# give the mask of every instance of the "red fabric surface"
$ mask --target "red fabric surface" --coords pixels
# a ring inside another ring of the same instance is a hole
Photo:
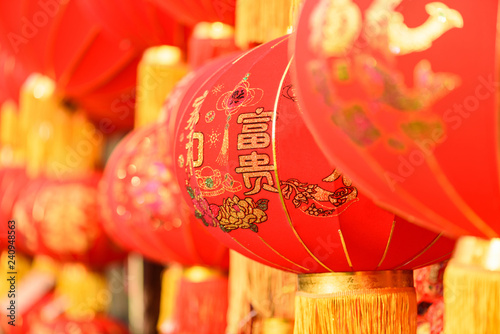
[[[235,0],[154,0],[148,0],[162,7],[181,22],[190,26],[194,26],[196,23],[204,21],[211,22],[220,21],[224,23],[234,25],[235,15]]]
[[[196,213],[210,232],[231,248],[253,259],[278,268],[301,273],[313,272],[412,269],[450,256],[454,241],[418,227],[378,207],[357,189],[357,185],[328,162],[301,119],[299,106],[288,70],[289,59],[287,53],[289,36],[263,45],[224,65],[198,88],[186,93],[179,109],[181,113],[176,122],[176,139],[174,159],[176,163],[178,181]]]
[[[173,149],[171,145],[173,136],[171,129],[163,124],[153,124],[133,132],[123,139],[115,149],[107,163],[102,181],[100,185],[101,211],[106,219],[105,226],[109,235],[126,248],[136,251],[152,259],[163,263],[176,262],[186,266],[203,265],[228,268],[228,250],[210,235],[198,222],[185,202],[175,179],[175,169],[172,159]],[[167,100],[163,112],[162,118],[172,121],[176,116],[178,105],[187,92],[205,81],[221,64],[222,60],[217,60],[196,72],[190,74],[178,84]]]
[[[298,24],[296,42],[291,49],[296,55],[296,81],[305,117],[326,156],[352,177],[363,191],[377,202],[412,221],[453,236],[467,235],[499,237],[500,191],[498,173],[498,109],[496,96],[498,71],[496,46],[498,3],[494,2],[443,1],[442,5],[430,4],[426,1],[397,1],[394,8],[381,6],[377,15],[371,0],[348,1],[343,10],[318,0],[308,0],[305,4]],[[391,31],[389,20],[411,27],[406,30],[400,26]],[[334,36],[343,36],[339,51],[331,47],[339,39]],[[332,26],[334,20],[342,18],[343,26]],[[402,33],[400,38],[390,36],[390,31]],[[327,13],[339,13],[332,17]]]
[[[26,0],[22,1],[5,1],[0,4],[0,46],[7,52],[15,56],[29,72],[37,72],[47,75],[56,81],[59,94],[83,107],[96,123],[105,118],[111,120],[116,128],[130,128],[133,122],[133,92],[135,85],[136,69],[142,50],[135,48],[121,36],[113,35],[83,12],[78,1],[36,0]]]
[[[125,253],[113,243],[109,239],[104,232],[101,221],[98,216],[97,187],[100,176],[98,174],[59,181],[39,178],[30,182],[19,195],[13,211],[14,219],[19,223],[16,231],[17,243],[23,246],[31,254],[40,254],[47,255],[57,260],[67,262],[80,262],[94,268],[100,268],[110,263],[124,258]]]

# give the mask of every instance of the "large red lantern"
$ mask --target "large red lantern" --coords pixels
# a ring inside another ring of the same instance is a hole
[[[14,208],[13,215],[17,222],[21,222],[17,227],[17,242],[22,245],[32,254],[47,255],[57,260],[67,262],[80,262],[96,268],[101,268],[113,261],[123,259],[124,253],[108,239],[98,218],[97,187],[100,175],[91,175],[59,181],[40,178],[30,183],[19,196]]]
[[[327,157],[348,173],[371,198],[412,221],[456,237],[464,235],[497,239],[489,241],[466,239],[459,243],[454,264],[448,267],[447,294],[447,332],[461,333],[467,328],[481,332],[493,332],[500,326],[500,301],[491,302],[491,296],[500,293],[500,263],[497,249],[499,242],[500,191],[498,178],[497,42],[498,2],[475,4],[465,1],[430,2],[426,1],[328,1],[312,0],[305,3],[298,26],[295,50],[298,92],[304,107],[304,114]],[[487,293],[479,293],[485,289],[492,290]]]
[[[336,298],[348,309],[361,299],[359,287],[368,288],[367,282],[393,281],[403,294],[396,297],[403,306],[397,311],[401,318],[391,324],[391,332],[412,332],[415,328],[410,318],[413,314],[411,269],[448,257],[454,244],[450,239],[415,226],[378,207],[361,193],[348,177],[326,161],[301,119],[297,100],[289,73],[290,62],[287,56],[288,40],[288,36],[266,44],[230,61],[216,72],[196,91],[179,104],[183,114],[177,120],[175,159],[178,179],[192,203],[197,216],[211,233],[231,248],[253,259],[277,268],[299,273],[298,315],[296,319],[296,331],[308,333],[311,327],[320,323],[325,310],[312,301],[323,300],[327,304]],[[392,313],[381,315],[375,312],[363,313],[363,317],[351,317],[364,334],[383,326],[384,317]],[[332,318],[339,319],[318,330],[330,333],[344,333],[350,323],[341,309],[332,308]],[[359,283],[346,293],[353,297],[338,298],[335,293],[345,296],[330,280],[350,279]],[[376,288],[373,295],[373,299],[389,297]],[[320,293],[331,294],[324,300],[320,297]]]
[[[172,318],[163,325],[167,334],[170,329],[187,333],[219,333],[224,331],[227,305],[227,279],[224,273],[228,265],[228,250],[207,232],[199,223],[183,199],[174,175],[175,171],[171,142],[172,132],[162,124],[154,123],[134,131],[120,142],[108,161],[100,190],[102,210],[106,218],[106,229],[119,243],[163,264],[178,263],[184,267]],[[221,64],[220,60],[215,62],[189,75],[179,83],[167,100],[162,118],[171,118],[183,96],[205,81]],[[208,309],[213,314],[209,316]]]
[[[31,72],[38,72],[51,77],[57,83],[57,92],[71,105],[75,103],[87,110],[95,122],[102,121],[102,131],[109,131],[110,123],[116,128],[128,127],[132,124],[133,108],[133,90],[135,83],[136,69],[141,50],[135,48],[126,40],[109,32],[85,15],[77,1],[42,1],[31,0],[20,2],[1,2],[0,7],[0,46],[14,56]]]

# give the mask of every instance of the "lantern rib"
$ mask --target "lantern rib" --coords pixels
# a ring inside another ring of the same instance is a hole
[[[397,184],[396,183],[394,191],[399,196],[404,198],[406,202],[418,211],[423,212],[423,215],[432,221],[439,221],[441,226],[445,226],[445,230],[457,230],[457,226],[425,205]],[[377,175],[384,175],[387,171],[381,166],[379,162],[369,155],[365,155],[364,158],[366,162],[366,166],[369,166]],[[391,211],[400,216],[404,216],[405,213],[398,208],[398,207],[388,203],[383,200],[379,200],[376,196],[373,198],[375,203]],[[366,193],[374,194],[374,191],[367,191],[371,189],[371,187],[365,183],[362,178],[357,180],[357,182],[363,185],[362,189],[366,189]],[[456,234],[461,235],[466,235],[467,231],[459,228]],[[361,154],[362,149],[354,145],[357,154]],[[342,170],[349,172],[350,170],[348,166],[342,165]],[[422,220],[422,218],[418,218],[417,221]],[[409,221],[414,223],[415,219]],[[350,174],[354,175],[357,173],[352,173]]]
[[[258,258],[262,261],[269,263],[270,265],[281,269],[287,271],[292,272],[296,274],[301,274],[301,272],[284,267],[275,263],[260,256],[249,249],[242,244],[236,239],[233,236],[232,238],[234,242],[235,242],[244,249],[251,254]]]
[[[385,259],[387,255],[392,239],[396,224],[396,223],[395,219],[392,224],[392,225],[389,237],[388,238],[384,253],[379,263],[376,268],[377,269],[381,266]]]
[[[443,234],[441,233],[439,233],[430,244],[414,257],[408,261],[401,265],[395,268],[395,270],[397,270],[409,264],[414,261],[425,253],[441,238]]]
[[[289,259],[280,253],[276,250],[270,245],[261,237],[259,235],[260,240],[274,252],[278,255],[285,260],[298,267],[304,270],[309,271],[311,270],[307,268],[300,265]]]
[[[339,227],[338,231],[341,242],[345,256],[346,256],[346,261],[347,259],[348,264],[352,270],[353,271],[354,271],[352,263],[348,252],[347,248],[342,232],[340,228]]]
[[[289,225],[297,239],[303,247],[306,252],[322,267],[330,272],[334,271],[320,261],[311,251],[305,244],[294,227],[291,220],[288,209],[287,209],[279,180],[280,180],[278,173],[276,149],[276,120],[278,104],[282,86],[283,86],[284,80],[288,72],[293,60],[293,56],[292,55],[284,72],[279,84],[275,101],[273,117],[272,130],[272,145],[274,165],[274,170],[275,176],[277,181],[276,184],[281,202],[283,208]]]
[[[436,179],[448,196],[451,201],[458,209],[462,215],[482,233],[489,238],[494,238],[500,236],[487,224],[479,216],[467,203],[460,195],[448,179],[434,156],[427,156],[426,161],[429,167],[433,172]]]
[[[418,266],[418,268],[424,267],[429,265],[434,264],[438,262],[442,262],[442,261],[450,256],[453,252],[454,251],[451,251],[447,253],[438,258],[432,260],[423,264]],[[413,268],[411,269],[415,269],[417,268]]]

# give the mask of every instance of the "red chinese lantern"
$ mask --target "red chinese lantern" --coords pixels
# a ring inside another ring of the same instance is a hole
[[[0,7],[0,45],[9,53],[14,55],[28,71],[41,73],[51,77],[57,84],[57,92],[71,104],[77,104],[85,109],[100,126],[102,131],[110,131],[111,123],[116,128],[127,128],[132,124],[133,96],[137,64],[141,50],[131,47],[130,43],[118,36],[111,34],[83,13],[77,1],[40,1],[30,0],[21,2],[1,2]]]
[[[123,37],[124,41],[129,43],[135,47],[142,50],[152,46],[163,45],[175,45],[179,46],[184,44],[183,34],[185,33],[183,28],[177,21],[175,15],[171,15],[161,6],[153,1],[147,0],[104,1],[90,0],[76,0],[81,7],[93,19],[111,32]]]
[[[225,328],[225,314],[227,306],[227,279],[216,271],[227,269],[228,250],[200,226],[184,201],[174,177],[168,135],[163,126],[152,124],[130,134],[120,143],[107,163],[104,180],[101,184],[102,209],[107,219],[105,225],[109,235],[122,245],[156,261],[167,264],[173,262],[181,264],[186,268],[179,286],[177,300],[172,321],[176,330],[182,329],[187,333],[195,333],[201,326],[213,333],[218,333]],[[199,310],[205,303],[220,313],[208,318]],[[201,271],[201,278],[196,279]]]
[[[290,62],[287,53],[289,35],[256,48],[222,66],[194,92],[186,96],[179,107],[183,114],[177,120],[175,155],[179,183],[185,188],[196,214],[211,233],[231,248],[253,259],[277,268],[299,273],[296,325],[296,333],[345,333],[350,326],[358,326],[358,332],[369,333],[384,327],[392,333],[408,333],[415,330],[416,309],[411,269],[449,257],[453,243],[450,239],[413,225],[378,207],[361,193],[348,177],[327,162],[302,121],[289,72]],[[372,311],[366,312],[354,307],[363,299]],[[385,284],[394,295],[386,294],[379,289]],[[385,311],[376,311],[376,302],[384,303]],[[320,324],[323,316],[338,320]],[[390,311],[390,300],[400,306]],[[336,302],[344,307],[334,308]],[[358,283],[349,286],[348,280]],[[387,320],[397,314],[398,319]],[[325,310],[331,306],[331,315]]]
[[[99,269],[112,262],[123,258],[124,254],[117,246],[110,242],[104,231],[98,218],[97,204],[97,185],[100,175],[90,175],[79,178],[75,178],[59,181],[40,178],[30,183],[19,196],[19,200],[14,207],[13,215],[16,221],[23,223],[17,225],[17,241],[22,245],[32,254],[47,255],[57,260],[67,262],[80,262]]]
[[[498,219],[500,215],[497,158],[497,46],[498,2],[485,2],[478,5],[465,1],[430,2],[426,1],[328,1],[310,0],[305,3],[298,26],[295,46],[297,85],[305,116],[326,156],[348,173],[372,199],[412,221],[455,237],[466,235],[491,239],[489,241],[466,239],[458,244],[454,259],[448,267],[445,280],[447,308],[446,332],[461,333],[465,331],[491,332],[500,327],[500,298],[491,298],[500,294],[500,263],[498,253],[500,229]]]
[[[173,153],[170,145],[172,134],[163,124],[153,123],[136,130],[128,136],[116,147],[107,164],[100,190],[103,213],[106,217],[106,229],[119,243],[148,257],[163,263],[178,263],[184,267],[173,314],[167,323],[163,325],[165,334],[172,330],[194,333],[202,332],[213,333],[223,332],[226,324],[225,317],[227,306],[227,279],[224,273],[228,265],[228,251],[199,224],[182,197],[181,192],[174,178]],[[163,118],[176,111],[182,97],[201,83],[220,66],[221,62],[217,61],[184,78],[170,95],[167,101]]]
[[[235,0],[201,1],[203,0],[186,0],[182,1],[178,0],[148,0],[162,7],[178,20],[180,22],[189,26],[193,26],[197,23],[206,21],[207,22],[220,22],[232,25],[234,25],[235,19]]]
[[[7,101],[11,101],[17,104],[19,97],[19,91],[21,86],[27,77],[28,73],[19,61],[16,61],[15,57],[4,52],[0,52],[0,105]]]
[[[234,37],[234,28],[228,25],[218,22],[211,23],[205,22],[200,22],[194,27],[192,35],[190,37],[188,47],[188,63],[193,70],[207,63],[211,60],[238,50],[235,44]]]
[[[51,334],[56,333],[61,334],[84,333],[109,334],[128,334],[129,332],[125,326],[117,321],[105,316],[100,316],[90,321],[82,320],[73,320],[63,315],[51,321],[45,322],[40,322],[33,325],[30,333],[45,334]]]
[[[7,222],[13,219],[12,213],[14,204],[16,203],[21,192],[28,184],[29,180],[24,169],[22,168],[6,168],[1,170],[0,177],[0,219],[5,222]],[[9,224],[5,223],[0,227],[0,245],[2,246],[7,245],[10,228],[9,229]],[[16,250],[20,251],[24,251],[23,246],[16,241]],[[16,224],[14,223],[12,230],[17,228]],[[9,235],[13,235],[12,231]]]

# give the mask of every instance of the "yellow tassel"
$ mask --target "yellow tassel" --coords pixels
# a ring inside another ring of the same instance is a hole
[[[49,78],[39,74],[32,74],[23,85],[20,92],[20,101],[19,105],[20,115],[20,125],[26,136],[27,171],[29,175],[34,177],[44,171],[50,150],[48,148],[48,143],[53,133],[54,128],[53,119],[54,110],[57,110],[57,100],[55,96],[55,83]]]
[[[248,48],[250,43],[264,43],[284,35],[290,32],[290,27],[294,25],[294,22],[301,0],[238,0],[236,4],[236,24],[235,39],[236,43],[240,48],[244,49]]]
[[[248,274],[246,268],[246,258],[238,253],[231,250],[230,255],[229,286],[229,303],[227,317],[227,323],[226,334],[251,334],[252,329],[250,319],[251,306],[250,302],[248,289],[249,285],[248,280]]]
[[[147,49],[144,54],[138,67],[137,94],[135,122],[135,127],[137,128],[153,122],[157,119],[167,95],[172,91],[174,87],[187,72],[187,68],[182,62],[180,49],[172,46],[159,46]]]
[[[181,266],[173,264],[168,267],[162,274],[162,282],[160,306],[160,311],[157,328],[160,333],[168,333],[172,331],[173,326],[173,322],[172,318],[179,287],[179,282],[182,276],[183,270]]]
[[[14,165],[20,162],[19,159],[19,143],[23,138],[23,132],[20,131],[18,122],[17,107],[13,101],[6,101],[1,105],[0,114],[0,147],[1,151],[0,158],[0,165],[4,166],[9,165]]]
[[[485,240],[472,237],[463,237],[457,243],[454,254],[446,269],[444,279],[445,323],[445,334],[466,334],[470,333],[485,334],[500,334],[500,239]]]
[[[333,273],[321,274],[299,275],[299,285],[296,300],[295,334],[377,334],[381,333],[402,334],[416,334],[416,322],[417,312],[415,291],[413,287],[412,271],[382,271],[375,272]]]
[[[237,334],[255,333],[270,334],[289,334],[293,333],[294,305],[294,298],[297,286],[297,275],[278,270],[261,264],[232,251],[230,259],[230,304],[228,314],[228,327],[226,333]]]
[[[61,271],[56,286],[56,294],[65,299],[65,308],[67,316],[75,320],[89,321],[97,314],[106,312],[109,306],[111,299],[111,295],[107,286],[107,282],[104,276],[100,273],[91,271],[82,264],[66,264]]]

